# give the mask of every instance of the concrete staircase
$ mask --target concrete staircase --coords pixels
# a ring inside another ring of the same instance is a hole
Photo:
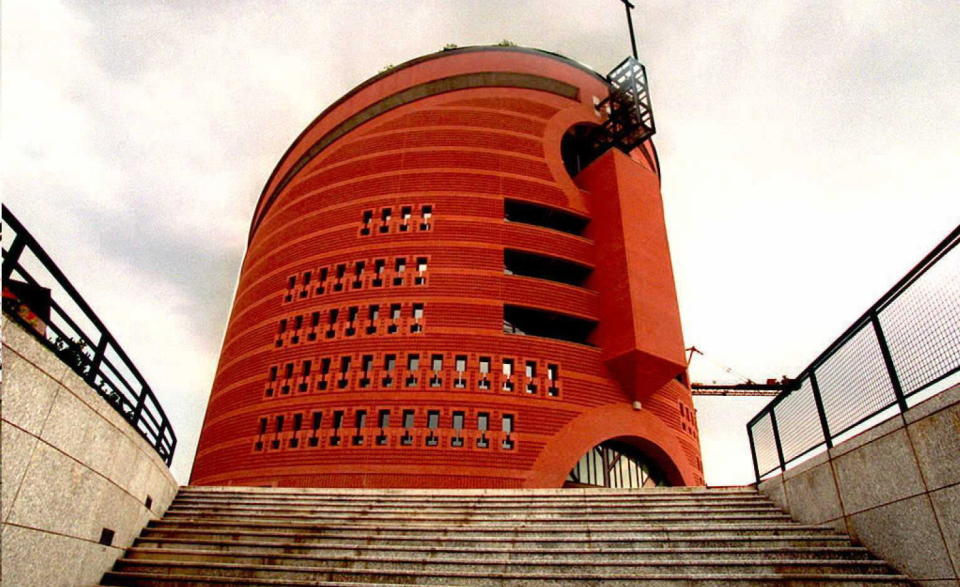
[[[471,585],[596,584],[752,585],[771,584],[814,585],[844,584],[901,585],[910,581],[830,529],[795,523],[754,489],[669,488],[625,491],[600,489],[435,491],[286,489],[184,487],[162,520],[153,521],[101,582],[105,585],[341,585],[354,583]]]

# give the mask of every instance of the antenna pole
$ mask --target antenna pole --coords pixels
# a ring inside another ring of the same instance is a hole
[[[633,59],[638,59],[638,56],[635,38],[634,27],[633,27],[631,11],[635,6],[628,0],[621,0],[625,6],[630,36]]]

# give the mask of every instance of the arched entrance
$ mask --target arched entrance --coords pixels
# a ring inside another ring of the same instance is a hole
[[[579,487],[590,486],[628,489],[668,485],[666,477],[656,466],[653,461],[649,459],[638,449],[624,442],[613,440],[609,440],[595,446],[584,454],[569,473],[565,482],[566,487]]]
[[[594,146],[594,140],[593,136],[597,125],[588,123],[580,123],[570,127],[561,139],[561,154],[567,173],[573,178],[597,158],[598,153]]]

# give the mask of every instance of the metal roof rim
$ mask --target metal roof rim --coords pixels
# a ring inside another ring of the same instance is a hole
[[[557,53],[539,49],[524,47],[515,47],[491,45],[478,45],[443,50],[414,58],[402,63],[395,67],[377,74],[360,83],[327,107],[318,115],[298,134],[278,161],[265,183],[257,200],[250,229],[248,233],[248,246],[252,238],[258,216],[257,213],[271,183],[275,177],[282,164],[288,157],[294,148],[317,123],[341,104],[365,88],[388,76],[392,75],[398,71],[426,61],[454,54],[485,51],[499,51],[523,53],[543,56],[563,62],[594,76],[604,84],[609,85],[605,77],[586,65]]]

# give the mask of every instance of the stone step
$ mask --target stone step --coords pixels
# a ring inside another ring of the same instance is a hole
[[[708,493],[683,493],[675,494],[658,492],[648,493],[636,490],[632,493],[601,493],[569,495],[481,495],[466,493],[462,495],[410,495],[389,493],[371,494],[348,494],[338,493],[327,495],[312,493],[289,493],[273,492],[262,494],[246,492],[228,492],[202,493],[181,491],[177,500],[215,500],[235,502],[306,502],[336,504],[354,504],[361,503],[406,505],[481,504],[485,506],[504,505],[536,506],[542,504],[548,506],[556,505],[645,503],[650,502],[704,502],[715,503],[727,501],[765,501],[764,497],[753,491],[739,493],[727,492],[718,494]]]
[[[759,493],[754,487],[746,486],[712,487],[695,486],[685,487],[654,487],[638,489],[619,489],[596,487],[582,488],[530,489],[509,488],[503,489],[402,489],[398,488],[384,489],[354,488],[310,488],[234,486],[184,486],[179,489],[180,494],[216,494],[239,493],[262,496],[273,495],[372,496],[395,496],[399,498],[472,497],[514,497],[522,499],[534,499],[540,497],[554,498],[552,497],[568,498],[584,495],[602,495],[606,496],[619,495],[629,496],[644,495],[706,495],[717,496],[737,494],[746,494],[755,495]]]
[[[660,503],[709,503],[714,504],[731,503],[763,503],[768,501],[765,496],[755,494],[717,496],[709,495],[677,495],[673,496],[659,495],[576,496],[569,498],[547,498],[523,500],[518,498],[503,499],[492,497],[473,496],[457,498],[441,497],[431,500],[426,498],[410,499],[402,499],[398,496],[371,496],[347,498],[340,496],[282,496],[242,494],[212,494],[196,495],[178,494],[176,501],[264,503],[276,503],[361,504],[415,506],[423,504],[456,506],[482,504],[487,507],[508,507],[527,506],[532,504],[545,507],[558,507],[588,504],[606,505]]]
[[[447,498],[408,500],[398,499],[392,496],[343,499],[334,496],[328,497],[305,496],[299,497],[280,497],[237,495],[178,495],[175,502],[220,503],[283,504],[308,504],[360,506],[364,505],[406,507],[417,507],[425,504],[434,507],[451,507],[474,506],[511,508],[512,507],[573,507],[584,505],[610,506],[629,504],[633,505],[654,504],[716,504],[735,503],[748,504],[769,503],[769,499],[757,494],[725,497],[705,496],[622,496],[607,498],[581,496],[574,499],[507,500],[477,497],[454,499]]]
[[[583,523],[572,525],[546,524],[428,524],[409,521],[386,523],[361,523],[354,521],[347,523],[325,524],[312,522],[286,521],[280,524],[262,520],[249,520],[205,518],[167,518],[149,523],[150,528],[184,529],[199,528],[218,531],[230,531],[242,529],[267,529],[294,534],[299,533],[321,532],[327,534],[355,531],[374,536],[384,534],[427,535],[434,534],[448,537],[452,534],[486,535],[504,537],[525,535],[534,537],[553,535],[569,537],[593,538],[631,534],[638,535],[687,536],[720,532],[734,532],[755,535],[775,535],[780,532],[796,533],[815,532],[833,532],[830,527],[773,521],[755,521],[748,523],[739,520],[723,521],[692,521],[681,524],[671,520],[665,523],[603,524]]]
[[[715,575],[693,573],[656,575],[642,577],[642,585],[685,586],[701,586],[748,587],[776,585],[788,585],[792,587],[850,587],[856,585],[870,585],[874,587],[890,587],[914,584],[907,577],[900,575],[866,575],[844,574],[837,575],[817,574],[791,575],[787,574]],[[313,579],[304,581],[244,577],[239,583],[236,578],[205,575],[168,573],[163,575],[114,571],[106,574],[100,586],[175,587],[213,585],[237,585],[281,587],[353,586],[375,584],[385,587],[407,586],[416,580],[416,576],[401,583],[373,580],[380,577],[369,575],[363,578],[363,582],[345,581],[322,581]],[[574,587],[582,585],[601,585],[607,587],[635,587],[640,581],[629,578],[617,580],[588,578],[583,576],[572,578],[522,577],[501,575],[497,577],[465,577],[432,584],[486,586],[541,586],[545,584],[558,587]]]
[[[612,580],[641,582],[656,576],[690,576],[691,561],[659,561],[648,563],[639,562],[628,565],[615,561],[607,565],[595,564],[588,567],[576,561],[535,562],[527,564],[516,561],[490,560],[441,563],[416,559],[405,562],[382,560],[340,560],[340,566],[316,566],[305,560],[303,564],[282,564],[230,563],[171,560],[142,560],[121,558],[115,567],[116,571],[138,573],[154,572],[228,577],[238,580],[249,578],[272,578],[300,581],[329,581],[414,582],[420,584],[446,584],[467,580],[502,580],[581,581]],[[782,560],[771,563],[756,561],[707,561],[696,564],[696,573],[708,575],[785,575],[803,579],[805,575],[814,577],[826,575],[889,576],[889,570],[882,562],[833,560],[808,561],[804,560]]]
[[[300,505],[230,503],[210,503],[176,502],[166,511],[182,513],[194,511],[242,513],[246,512],[294,514],[299,513],[339,513],[343,514],[376,512],[384,514],[400,514],[475,515],[508,516],[535,513],[539,515],[604,515],[645,513],[651,514],[670,513],[698,514],[712,512],[743,513],[783,513],[780,509],[768,502],[745,504],[659,504],[636,506],[622,505],[600,506],[590,505],[555,507],[486,507],[479,505],[468,507],[403,506],[371,505],[358,506]]]
[[[313,581],[291,581],[272,579],[245,578],[239,583],[235,578],[210,576],[170,574],[138,573],[114,571],[107,572],[98,587],[125,586],[156,587],[176,587],[210,585],[224,585],[235,586],[240,584],[247,585],[306,587],[346,587],[371,585],[371,582]],[[381,587],[409,587],[409,583],[376,583]]]
[[[414,512],[390,514],[384,514],[374,511],[363,513],[331,513],[327,512],[284,514],[252,511],[236,512],[228,510],[169,510],[164,517],[172,521],[182,519],[211,520],[261,521],[281,524],[289,522],[315,523],[320,522],[337,523],[341,522],[366,524],[380,522],[407,522],[420,525],[435,522],[450,522],[460,525],[475,525],[490,526],[520,524],[528,526],[535,525],[577,524],[587,522],[593,525],[609,524],[628,525],[663,524],[695,524],[707,521],[726,522],[736,521],[761,523],[790,521],[789,516],[781,512],[701,512],[695,513],[677,512],[659,513],[637,512],[632,514],[608,515],[597,514],[584,516],[563,514],[550,515],[533,512],[496,516],[478,512],[466,515],[444,514],[418,514]]]
[[[549,585],[903,585],[909,581],[829,527],[797,524],[753,488],[621,490],[586,489],[530,491],[519,490],[423,491],[389,490],[269,489],[231,488],[184,488],[162,520],[152,521],[103,582],[110,585],[345,585],[356,584]]]
[[[194,540],[138,540],[134,547],[129,549],[126,556],[133,559],[142,558],[153,559],[174,558],[184,561],[183,554],[208,553],[223,559],[256,556],[268,557],[272,561],[291,559],[325,561],[349,556],[358,557],[400,558],[415,557],[424,560],[475,560],[479,557],[528,561],[573,560],[592,565],[595,561],[619,561],[623,562],[661,560],[754,560],[762,557],[767,560],[794,559],[806,560],[824,558],[850,560],[866,560],[872,558],[866,549],[852,546],[828,548],[820,547],[781,547],[764,549],[739,547],[692,547],[682,548],[672,547],[650,548],[631,547],[611,548],[526,548],[507,545],[495,547],[442,547],[366,545],[306,545],[290,542],[239,543],[228,541]]]
[[[469,548],[475,549],[501,545],[512,548],[542,549],[547,551],[564,548],[575,549],[615,549],[633,546],[649,548],[692,548],[708,546],[718,548],[844,547],[851,545],[847,536],[820,531],[805,533],[785,533],[763,536],[727,534],[698,534],[687,537],[672,535],[627,533],[612,537],[589,537],[573,538],[561,534],[535,537],[526,535],[494,536],[482,536],[462,534],[417,534],[382,533],[372,537],[369,532],[321,532],[292,534],[267,530],[242,530],[212,531],[204,528],[170,529],[157,527],[145,529],[140,540],[144,542],[168,540],[190,542],[206,539],[217,542],[244,545],[274,542],[306,546],[317,545],[324,547],[353,548],[372,546],[379,548],[398,546]]]

